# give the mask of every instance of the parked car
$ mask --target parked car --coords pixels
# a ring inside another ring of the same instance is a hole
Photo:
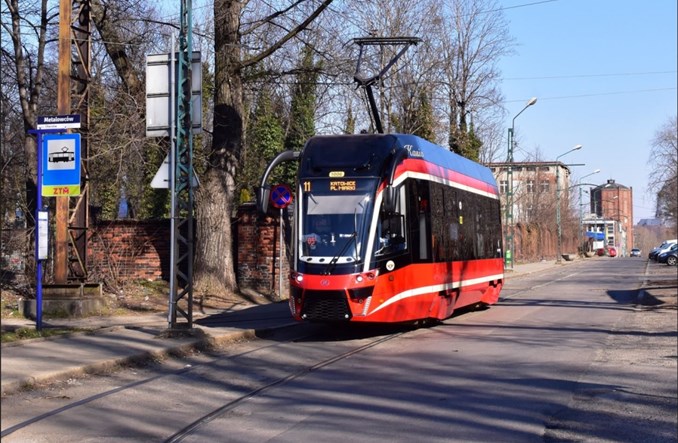
[[[667,254],[666,260],[666,264],[670,266],[676,266],[678,263],[678,251],[672,251]]]
[[[673,245],[678,243],[678,240],[674,239],[672,240],[667,240],[657,247],[652,249],[648,256],[650,260],[656,260],[658,255],[669,250]]]
[[[638,248],[632,248],[630,254],[631,257],[641,257],[642,253],[642,251]]]
[[[656,261],[659,263],[668,263],[668,258],[677,254],[678,254],[678,244],[673,244],[675,245],[671,246],[668,250],[657,255]]]
[[[616,257],[617,255],[617,253],[616,248],[612,247],[608,247],[608,251],[607,251],[609,256],[612,257]]]

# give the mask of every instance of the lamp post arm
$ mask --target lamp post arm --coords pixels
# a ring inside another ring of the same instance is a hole
[[[570,189],[581,186],[592,186],[596,187],[599,186],[599,185],[591,183],[580,183],[568,187],[568,189]]]

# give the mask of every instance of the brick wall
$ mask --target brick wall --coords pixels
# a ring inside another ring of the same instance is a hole
[[[156,280],[169,278],[170,264],[170,220],[145,221],[121,220],[121,221],[100,222],[90,227],[90,234],[88,244],[88,259],[90,272],[99,278],[127,279],[138,280]]]
[[[91,226],[88,247],[88,265],[92,279],[139,280],[168,280],[170,271],[170,220],[147,221],[119,220],[120,221],[99,222]],[[277,218],[259,216],[254,204],[244,204],[238,210],[237,217],[233,224],[234,255],[237,279],[241,289],[250,289],[263,294],[279,294],[279,222]],[[285,255],[283,255],[283,277],[289,273],[289,266]],[[283,278],[283,298],[287,293],[287,279]]]
[[[254,204],[244,204],[238,208],[234,239],[236,267],[238,281],[241,288],[249,288],[264,294],[277,294],[283,298],[287,295],[288,286],[286,277],[289,272],[289,264],[283,249],[283,280],[282,297],[279,293],[279,258],[280,254],[279,243],[280,231],[278,218],[259,216]]]

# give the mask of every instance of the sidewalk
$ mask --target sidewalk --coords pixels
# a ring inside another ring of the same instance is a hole
[[[130,317],[97,317],[62,319],[51,319],[43,322],[43,326],[55,327],[84,328],[92,331],[42,339],[25,340],[2,345],[1,374],[1,385],[2,395],[10,394],[30,385],[66,379],[87,373],[95,373],[113,369],[117,366],[162,357],[184,353],[213,344],[218,345],[242,338],[253,337],[267,330],[285,327],[296,323],[291,317],[287,301],[262,305],[253,305],[227,311],[207,312],[193,318],[194,330],[175,337],[167,337],[168,329],[166,314],[153,314]],[[516,265],[513,270],[506,270],[506,278],[509,279],[557,266],[553,260],[534,263]],[[2,319],[3,326],[35,327],[35,322],[27,319]],[[562,262],[566,265],[574,262]]]

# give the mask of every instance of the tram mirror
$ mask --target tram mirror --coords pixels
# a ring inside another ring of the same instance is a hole
[[[386,213],[391,213],[395,212],[396,198],[395,188],[389,185],[384,189],[383,200],[383,207]]]
[[[266,186],[261,187],[257,188],[257,207],[258,211],[262,214],[266,214],[268,210],[268,205],[270,197],[270,187]]]

